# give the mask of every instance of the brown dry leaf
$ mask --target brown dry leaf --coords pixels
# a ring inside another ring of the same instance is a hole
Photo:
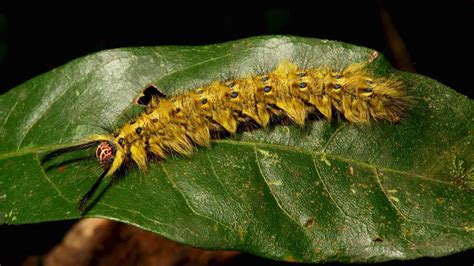
[[[23,265],[37,265],[41,263],[46,266],[67,265],[74,266],[97,265],[162,265],[166,266],[185,265],[220,265],[226,263],[236,256],[240,252],[228,251],[210,251],[183,245],[130,225],[122,224],[105,219],[89,218],[80,221],[67,233],[62,242],[41,258],[33,256],[26,259]]]

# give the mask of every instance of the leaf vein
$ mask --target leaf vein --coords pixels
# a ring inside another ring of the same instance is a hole
[[[254,145],[253,148],[255,156],[257,166],[260,174],[264,182],[268,188],[270,193],[272,196],[281,212],[290,219],[293,223],[297,225],[298,228],[301,228],[302,226],[294,217],[290,215],[286,209],[282,206],[278,196],[276,194],[273,190],[269,183],[267,181],[265,177],[266,176],[263,172],[260,165],[259,160],[257,149],[257,145]]]
[[[207,154],[206,152],[206,156],[210,163],[211,169],[216,178],[226,192],[226,193],[230,198],[230,199],[236,203],[241,211],[246,214],[248,212],[245,212],[243,207],[242,207],[241,203],[237,201],[234,197],[229,191],[227,187],[223,182],[220,177],[217,173],[216,168],[215,170],[214,164],[209,156],[208,152]]]
[[[405,215],[390,198],[387,193],[381,181],[379,173],[377,168],[374,167],[373,170],[378,184],[381,190],[385,197],[388,201],[391,207],[395,210],[397,214],[405,220],[405,221],[414,223],[430,225],[431,226],[439,226],[444,228],[448,228],[458,230],[463,230],[462,228],[446,225],[434,223],[423,221],[413,219]]]
[[[59,196],[69,203],[72,203],[72,201],[65,197],[61,191],[52,181],[41,166],[41,163],[38,157],[38,155],[35,155],[34,158],[35,160],[38,164],[38,168],[39,168],[42,175],[51,186],[58,194]]]
[[[2,125],[3,126],[5,126],[8,121],[10,117],[13,112],[13,111],[16,107],[18,103],[18,100],[12,107],[6,116]]]
[[[339,205],[333,197],[332,194],[328,188],[325,181],[320,172],[315,161],[314,155],[311,155],[313,165],[318,176],[318,177],[321,181],[325,191],[328,193],[328,196],[333,203],[340,212],[347,217],[350,217]]]
[[[342,123],[342,125],[337,128],[331,135],[328,140],[325,144],[321,152],[322,153],[324,153],[328,147],[329,145],[337,134],[344,128],[346,127],[347,123]]]
[[[237,233],[237,231],[225,224],[213,218],[206,215],[202,214],[193,208],[189,201],[185,195],[178,187],[174,181],[173,182],[166,168],[162,165],[164,164],[159,164],[161,168],[165,175],[164,174],[165,177],[172,186],[181,196],[190,210],[196,215],[216,223],[220,225],[230,231]]]

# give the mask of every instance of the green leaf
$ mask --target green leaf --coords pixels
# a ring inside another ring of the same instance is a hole
[[[304,127],[277,125],[271,128],[242,133],[230,138],[213,141],[211,149],[201,148],[190,158],[170,157],[166,162],[152,163],[147,174],[132,168],[114,185],[103,184],[98,191],[107,191],[99,195],[87,216],[107,218],[136,225],[180,242],[209,249],[239,250],[279,260],[314,262],[330,261],[357,262],[409,259],[425,256],[441,256],[472,248],[474,243],[474,201],[473,132],[474,102],[429,78],[393,70],[381,55],[370,66],[377,75],[395,75],[402,79],[408,93],[414,100],[406,118],[396,125],[382,124],[359,126],[342,121],[311,121]],[[283,59],[310,66],[343,67],[352,62],[365,62],[372,56],[372,50],[338,42],[295,37],[267,36],[202,47],[144,47],[109,50],[80,58],[24,83],[0,97],[0,223],[18,224],[78,218],[77,203],[102,171],[90,150],[66,154],[44,165],[39,164],[42,156],[48,151],[77,142],[91,134],[102,133],[100,126],[120,125],[125,114],[134,113],[132,101],[152,82],[168,95],[193,88],[197,84],[207,83],[230,73],[238,76],[253,73],[262,67],[270,69]]]

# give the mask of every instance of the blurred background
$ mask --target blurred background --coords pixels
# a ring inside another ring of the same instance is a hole
[[[416,72],[433,78],[464,94],[470,93],[470,72],[472,68],[467,65],[473,60],[473,44],[472,37],[474,21],[472,0],[466,1],[382,1],[323,1],[311,7],[299,3],[283,6],[253,6],[220,8],[216,10],[211,6],[207,8],[183,7],[171,9],[160,6],[138,9],[117,10],[116,5],[107,8],[72,4],[61,10],[30,7],[16,10],[4,8],[0,12],[0,92],[4,92],[29,79],[78,57],[105,49],[129,46],[156,45],[200,45],[217,43],[252,36],[270,34],[286,34],[336,40],[372,48],[381,52],[399,69]]]
[[[177,8],[165,8],[162,3],[148,4],[142,8],[129,8],[124,4],[122,9],[117,2],[114,7],[71,3],[62,10],[30,7],[12,8],[4,3],[0,3],[0,94],[28,80],[78,57],[105,49],[130,46],[195,45],[211,44],[259,35],[284,34],[335,40],[372,48],[384,54],[396,68],[428,76],[472,98],[470,79],[472,68],[468,65],[473,59],[473,38],[474,1],[460,1],[351,1],[321,1],[312,6],[295,1],[290,5],[235,6],[240,2],[217,3],[205,9],[193,7],[184,2]],[[11,226],[0,225],[0,266],[22,264],[35,265],[43,260],[44,256],[60,243],[66,233],[77,221],[66,221],[33,225]],[[473,251],[463,253],[439,259],[422,259],[411,262],[390,262],[382,265],[445,265],[451,263],[470,265],[474,262]],[[272,262],[241,253],[222,263],[217,260],[205,262],[211,265],[238,265],[244,263],[271,264]],[[164,265],[191,265],[175,259],[176,263]]]

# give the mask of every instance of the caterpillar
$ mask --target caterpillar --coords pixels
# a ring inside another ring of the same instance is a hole
[[[132,162],[145,172],[149,160],[153,158],[163,160],[171,153],[190,155],[196,146],[209,146],[215,132],[225,132],[231,135],[241,130],[243,126],[251,124],[264,128],[274,121],[288,120],[295,124],[303,126],[311,115],[317,115],[326,119],[332,119],[337,113],[351,123],[364,124],[379,120],[394,123],[399,122],[406,108],[407,97],[400,80],[394,77],[376,77],[371,74],[366,63],[353,63],[341,70],[324,67],[304,69],[289,61],[281,61],[273,71],[257,75],[251,75],[236,79],[212,82],[207,85],[195,88],[187,92],[168,97],[154,96],[148,102],[143,112],[123,125],[119,130],[105,135],[93,135],[86,139],[84,143],[59,149],[47,155],[46,160],[62,153],[96,146],[96,157],[104,171],[85,195],[80,199],[78,208],[82,212],[99,185],[105,177],[114,175],[120,169]]]

